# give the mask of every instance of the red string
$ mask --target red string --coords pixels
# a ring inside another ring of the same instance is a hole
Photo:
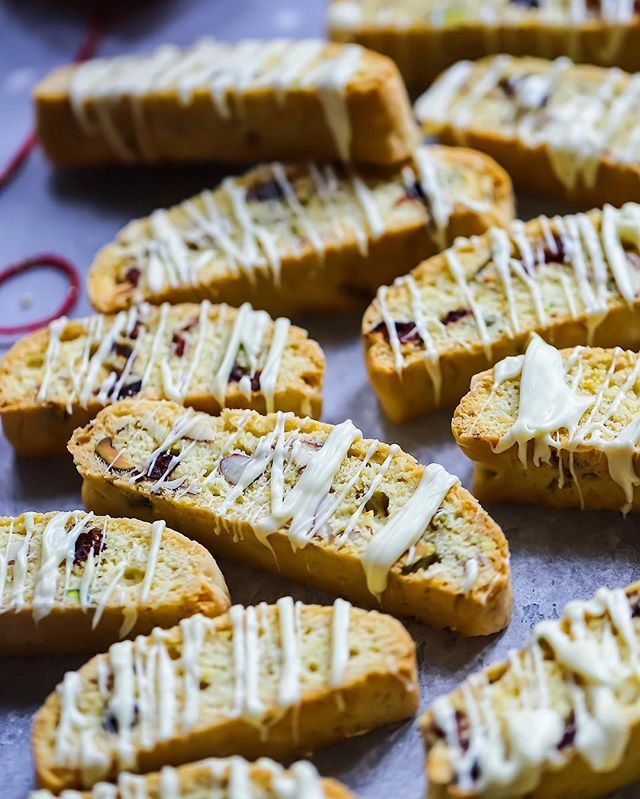
[[[0,271],[0,288],[13,277],[26,271],[43,267],[50,267],[66,275],[68,282],[68,287],[63,302],[55,312],[44,318],[20,325],[8,326],[0,326],[0,336],[11,336],[30,332],[46,325],[55,319],[70,312],[77,302],[80,288],[80,278],[77,270],[71,262],[66,259],[51,253],[43,253],[22,260]]]
[[[0,191],[6,188],[24,165],[37,144],[37,136],[33,130],[23,140],[16,151],[0,171]],[[83,41],[73,57],[73,62],[78,63],[93,57],[97,51],[104,32],[106,21],[103,17],[94,19]]]

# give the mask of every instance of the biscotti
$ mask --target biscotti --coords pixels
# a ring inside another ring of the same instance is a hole
[[[328,25],[331,38],[336,41],[355,42],[387,55],[396,62],[412,93],[424,91],[443,70],[463,59],[477,59],[490,54],[503,53],[551,58],[569,56],[579,62],[618,67],[634,72],[640,69],[640,15],[632,0],[617,0],[599,3],[582,0],[567,3],[563,0],[494,0],[480,3],[475,0],[458,0],[454,3],[440,0],[397,0],[392,4],[379,0],[332,0],[329,5]]]
[[[334,426],[281,413],[262,416],[252,411],[226,411],[218,418],[187,410],[172,403],[123,401],[101,412],[87,427],[76,431],[68,447],[84,480],[83,498],[88,508],[124,509],[144,519],[162,518],[219,554],[346,597],[364,606],[378,605],[387,612],[414,617],[435,627],[450,627],[466,635],[488,634],[503,628],[509,619],[511,604],[508,546],[501,530],[454,477],[437,464],[424,467],[396,447],[365,439],[350,421]],[[114,451],[113,465],[99,453],[106,439]]]
[[[215,191],[207,191],[167,211],[157,210],[149,218],[134,221],[99,253],[88,276],[88,290],[93,305],[102,312],[112,312],[143,300],[154,303],[201,299],[205,296],[214,301],[235,304],[247,301],[274,314],[299,314],[306,311],[334,312],[369,299],[377,288],[454,241],[456,236],[482,233],[492,225],[506,225],[513,219],[513,196],[509,176],[489,157],[465,148],[418,147],[412,164],[390,170],[347,170],[327,165],[274,163],[256,168],[239,178],[227,178]]]
[[[420,720],[427,752],[428,799],[507,799],[525,796],[529,799],[596,799],[640,778],[640,583],[625,590],[599,590],[591,601],[570,603],[559,620],[537,623],[528,647],[511,653],[509,661],[472,676],[450,695],[438,698]]]
[[[468,390],[471,377],[506,356],[523,352],[532,331],[562,347],[586,344],[640,349],[640,311],[637,298],[640,285],[640,204],[627,204],[620,210],[607,205],[604,210],[550,219],[543,216],[525,223],[516,221],[508,231],[493,228],[487,235],[459,241],[449,250],[427,261],[389,287],[382,287],[364,316],[362,328],[367,369],[373,387],[386,414],[395,421],[409,420],[440,407],[454,406]]]
[[[622,350],[579,347],[559,351],[535,336],[524,354],[499,362],[494,369],[474,377],[471,389],[456,410],[452,425],[454,435],[463,452],[474,461],[474,493],[483,501],[533,502],[553,507],[580,507],[592,509],[640,510],[639,478],[636,465],[640,459],[640,405],[637,392],[640,387],[640,358],[636,353]]]
[[[248,407],[267,412],[279,409],[317,417],[321,414],[324,356],[318,344],[283,317],[272,321],[264,311],[255,311],[246,303],[238,309],[205,302],[157,307],[144,304],[111,316],[96,315],[78,320],[57,319],[48,327],[19,341],[10,349],[0,365],[0,414],[5,434],[20,455],[34,457],[61,455],[73,430],[89,421],[100,408],[123,397],[166,398],[216,414],[223,406]]]
[[[113,163],[212,161],[254,162],[269,159],[300,159],[337,160],[389,165],[409,158],[419,138],[403,82],[393,61],[356,45],[342,45],[313,40],[247,40],[232,44],[206,38],[185,50],[168,44],[147,55],[99,59],[55,70],[34,88],[38,139],[50,161],[62,166],[88,166]]]
[[[252,764],[243,758],[236,756],[227,758],[213,758],[177,767],[166,766],[157,774],[137,775],[124,772],[119,775],[117,784],[97,783],[90,792],[76,793],[64,790],[58,799],[167,799],[354,799],[353,795],[342,785],[333,779],[322,779],[309,761],[298,761],[286,769],[271,759],[263,758]],[[31,792],[28,799],[56,799],[50,791],[44,789]]]
[[[102,517],[80,511],[43,513],[26,513],[18,517],[0,517],[0,656],[19,655],[56,654],[99,651],[120,638],[148,633],[155,627],[171,627],[185,617],[198,613],[214,616],[228,609],[230,602],[224,579],[211,555],[201,546],[168,528],[162,520],[150,524],[131,519]]]
[[[463,143],[490,154],[507,169],[517,189],[567,200],[584,208],[610,202],[617,206],[629,201],[636,201],[640,193],[640,77],[614,69],[574,64],[566,58],[550,60],[496,56],[473,63],[460,62],[448,70],[416,103],[416,113],[424,128],[445,143]]]
[[[362,733],[380,725],[412,716],[418,705],[415,646],[407,631],[392,617],[351,607],[339,599],[333,608],[295,603],[287,596],[271,606],[235,607],[215,620],[195,615],[169,631],[155,630],[151,636],[114,644],[107,654],[97,656],[76,672],[69,672],[35,717],[33,732],[34,759],[39,786],[55,791],[70,787],[89,787],[101,779],[112,779],[122,770],[144,773],[210,756],[225,757],[233,753],[252,759],[261,756],[283,758]]]

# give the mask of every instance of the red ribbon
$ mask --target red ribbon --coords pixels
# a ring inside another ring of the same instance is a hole
[[[78,271],[71,262],[66,259],[51,253],[44,253],[26,258],[0,271],[0,288],[10,279],[26,271],[43,267],[49,267],[65,274],[68,281],[68,285],[64,300],[57,310],[49,316],[25,324],[10,326],[0,326],[0,336],[11,336],[31,332],[44,326],[59,317],[67,314],[76,304],[80,289],[80,277]]]

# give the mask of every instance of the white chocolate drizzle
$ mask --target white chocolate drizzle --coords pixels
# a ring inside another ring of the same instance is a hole
[[[325,792],[322,781],[314,765],[307,761],[294,762],[288,769],[268,758],[260,758],[254,764],[238,756],[227,758],[210,758],[182,767],[163,766],[159,775],[158,794],[151,791],[149,778],[124,772],[118,776],[117,784],[99,783],[93,786],[89,795],[90,799],[148,799],[153,795],[160,799],[183,799],[181,788],[181,775],[193,771],[197,774],[198,785],[205,789],[220,791],[219,795],[225,799],[258,799],[264,795],[261,773],[267,772],[270,789],[275,799],[325,799]],[[42,789],[30,793],[29,799],[56,799],[50,791]],[[81,799],[85,794],[78,791],[66,789],[60,794],[58,799]]]
[[[268,412],[273,412],[283,354],[287,346],[291,324],[284,316],[272,321],[265,311],[254,311],[248,302],[239,308],[232,321],[229,307],[222,305],[215,319],[211,303],[205,299],[198,307],[198,314],[193,330],[188,332],[170,329],[171,305],[163,304],[152,319],[153,309],[144,304],[110,318],[98,315],[81,320],[60,319],[51,324],[37,401],[45,404],[60,394],[60,381],[65,382],[66,408],[70,413],[75,405],[85,408],[94,403],[105,405],[129,394],[126,386],[136,384],[136,375],[140,376],[136,392],[153,391],[161,397],[182,403],[194,389],[197,374],[201,381],[205,363],[208,371],[213,360],[214,369],[210,385],[204,387],[225,407],[232,373],[240,355],[247,360],[247,372],[237,381],[241,392],[250,401],[253,393],[252,382],[258,381]],[[136,340],[126,341],[124,363],[117,372],[112,361],[114,348],[120,339],[134,335]],[[80,324],[85,339],[80,352],[73,338],[69,344],[63,339],[68,324],[71,330]],[[178,363],[172,357],[172,339],[178,333],[189,344]],[[211,352],[206,343],[208,337],[222,338],[223,342],[220,352]],[[106,370],[108,374],[99,385],[98,379]]]
[[[490,365],[494,343],[506,336],[511,339],[539,327],[546,335],[567,315],[576,321],[582,315],[589,344],[614,303],[622,301],[632,308],[640,290],[640,277],[631,260],[633,253],[640,254],[640,204],[628,203],[618,210],[605,204],[599,219],[594,213],[571,215],[550,220],[542,215],[532,225],[516,220],[509,231],[492,227],[485,236],[458,240],[443,255],[464,308],[471,312],[479,342]],[[470,350],[477,343],[466,326],[462,335],[445,324],[436,315],[459,310],[460,300],[451,298],[449,307],[434,307],[430,282],[423,288],[415,272],[396,280],[393,287],[379,287],[376,305],[385,328],[395,368],[399,374],[419,356],[429,371],[437,402],[441,387],[440,356],[457,343]],[[504,307],[496,306],[484,288],[486,275],[495,272]],[[410,344],[402,343],[395,324],[413,321],[420,338],[412,335]],[[558,292],[552,281],[544,282],[548,275],[558,279],[566,307],[551,314],[548,306],[560,307]],[[488,262],[483,262],[487,249],[490,257]]]
[[[393,214],[417,183],[423,194],[428,233],[440,250],[445,246],[451,214],[458,204],[482,213],[493,208],[493,198],[480,191],[477,197],[469,197],[469,185],[459,186],[450,178],[460,166],[439,156],[438,152],[423,146],[416,149],[413,167],[407,166],[387,178],[352,170],[339,177],[332,166],[311,164],[287,166],[277,162],[261,166],[260,170],[239,178],[226,177],[218,190],[204,192],[167,211],[158,211],[134,226],[118,242],[123,262],[134,264],[141,272],[133,297],[163,296],[167,289],[182,285],[199,285],[218,278],[221,269],[241,274],[253,283],[258,276],[271,276],[276,285],[280,284],[282,265],[294,259],[313,255],[319,268],[336,246],[344,248],[353,237],[362,255],[391,228],[397,227]],[[253,189],[271,181],[276,189],[263,198],[252,193]],[[422,224],[421,214],[413,211],[416,226]],[[308,190],[307,181],[311,181],[312,195]]]
[[[135,624],[137,613],[135,605],[124,604],[124,587],[121,582],[128,564],[136,562],[135,553],[115,566],[107,583],[104,578],[105,564],[101,562],[104,551],[110,547],[109,517],[97,518],[91,513],[73,511],[52,513],[41,531],[36,531],[33,513],[23,515],[24,535],[17,534],[16,519],[11,518],[6,543],[0,550],[0,613],[20,612],[29,603],[34,622],[38,623],[49,615],[57,606],[76,607],[85,613],[93,610],[92,627],[97,627],[114,591],[118,591],[123,608],[124,619],[120,632],[121,637],[126,636]],[[166,526],[164,520],[152,524],[144,573],[136,603],[147,606],[152,588],[163,534]],[[74,571],[76,555],[76,544],[81,535],[90,532],[94,527],[100,530],[99,552],[91,539],[84,565]],[[33,597],[27,604],[27,595]]]
[[[592,448],[605,453],[611,479],[622,488],[625,499],[621,509],[625,514],[633,504],[634,488],[640,484],[640,478],[636,473],[635,462],[640,442],[640,423],[635,416],[621,428],[617,413],[628,395],[633,394],[640,377],[640,359],[635,358],[619,386],[610,399],[604,397],[611,388],[614,375],[619,373],[619,361],[622,351],[616,348],[612,353],[611,363],[599,385],[591,387],[587,393],[582,393],[584,347],[576,347],[565,360],[557,350],[534,335],[524,355],[497,363],[488,403],[501,383],[520,377],[518,389],[518,412],[515,422],[493,448],[498,455],[517,445],[519,458],[525,468],[530,460],[536,466],[550,463],[552,452],[568,452],[572,469],[575,455],[582,450]],[[562,486],[562,462],[559,458],[559,482]],[[576,371],[570,380],[569,373],[574,366]],[[531,442],[534,450],[528,452]],[[577,480],[575,469],[572,476]]]
[[[542,43],[552,27],[574,27],[600,20],[612,26],[626,26],[634,19],[633,0],[602,0],[600,4],[588,3],[584,0],[539,0],[533,5],[505,0],[486,0],[480,5],[474,0],[456,0],[455,7],[441,0],[408,0],[390,6],[385,0],[334,0],[329,4],[328,21],[330,30],[341,33],[341,37],[373,29],[387,33],[390,28],[401,31],[416,26],[426,26],[438,29],[449,29],[465,25],[482,23],[486,30],[487,42],[495,42],[496,29],[529,22],[528,34],[533,37],[537,29]],[[601,57],[614,61],[622,42],[615,27],[603,29],[602,34],[605,41],[600,52]],[[567,32],[568,46],[574,45],[571,35]]]
[[[210,709],[206,700],[206,691],[216,689],[216,671],[231,668],[234,688],[228,706],[217,709],[216,713],[262,725],[274,706],[284,711],[298,705],[303,698],[302,647],[304,639],[303,622],[306,607],[285,596],[271,609],[263,603],[257,607],[234,606],[229,613],[231,628],[231,660],[211,663],[206,657],[208,640],[225,633],[214,620],[197,615],[180,622],[181,641],[169,643],[171,633],[156,628],[150,636],[114,644],[101,659],[107,664],[106,697],[106,712],[112,720],[106,739],[102,726],[92,727],[77,703],[84,690],[80,674],[69,672],[58,689],[61,705],[59,722],[55,734],[55,759],[57,764],[81,769],[93,782],[108,772],[112,758],[123,769],[136,768],[138,748],[148,749],[179,734],[186,735],[206,721]],[[338,599],[328,620],[328,658],[326,684],[329,689],[344,685],[349,662],[349,604]],[[270,699],[264,687],[264,672],[279,668],[276,696]],[[312,792],[311,772],[303,766],[295,778]],[[237,763],[236,784],[246,784],[246,774]]]
[[[471,128],[477,131],[499,128],[501,135],[518,137],[529,148],[545,148],[556,176],[572,192],[580,182],[591,189],[596,185],[601,162],[627,163],[640,160],[640,146],[633,121],[633,112],[640,101],[640,77],[622,72],[618,69],[602,69],[600,82],[594,80],[595,71],[586,75],[565,56],[526,73],[521,60],[505,56],[498,56],[476,65],[463,61],[464,67],[458,64],[446,71],[416,103],[416,112],[420,121],[450,126],[454,134],[463,142]],[[501,101],[508,109],[495,108],[496,88],[504,81],[511,81],[512,92],[502,92]],[[486,116],[482,115],[483,103],[487,105]]]
[[[560,621],[543,621],[535,627],[531,644],[519,653],[511,653],[508,663],[495,679],[489,683],[485,674],[474,675],[452,696],[439,698],[432,706],[434,719],[446,742],[447,755],[460,790],[480,794],[488,799],[529,794],[539,785],[545,771],[557,772],[567,766],[576,751],[596,773],[608,773],[622,765],[636,711],[638,681],[640,677],[640,642],[630,599],[637,601],[637,595],[602,588],[591,601],[569,603]],[[466,741],[462,742],[456,712],[463,715]],[[576,732],[570,737],[564,734],[570,726]]]
[[[341,161],[349,161],[351,149],[351,121],[346,99],[347,86],[361,67],[363,49],[357,45],[339,46],[334,53],[320,42],[312,40],[295,42],[286,40],[261,41],[246,40],[237,44],[225,44],[206,38],[184,50],[166,44],[147,56],[92,60],[73,69],[69,90],[71,108],[81,129],[87,137],[101,137],[120,160],[128,163],[139,160],[154,161],[156,156],[146,117],[146,99],[158,92],[176,92],[182,106],[189,106],[202,94],[209,95],[212,102],[212,113],[225,120],[242,120],[244,113],[244,96],[257,88],[273,88],[279,103],[285,103],[288,93],[310,88],[317,91],[326,123]],[[133,144],[126,141],[125,132],[119,129],[115,109],[123,109],[131,115],[135,137]]]

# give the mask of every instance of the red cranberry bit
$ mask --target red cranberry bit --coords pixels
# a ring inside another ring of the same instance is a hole
[[[92,528],[92,529],[81,532],[75,542],[74,559],[74,565],[85,562],[88,558],[91,551],[97,556],[101,550],[103,539],[103,532],[98,528]]]
[[[134,325],[128,333],[128,338],[135,341],[138,337],[141,325],[140,321],[136,321]]]
[[[117,718],[112,711],[108,710],[104,715],[102,723],[102,727],[106,732],[114,734],[120,733],[119,723]],[[139,709],[136,702],[133,709],[133,718],[131,728],[135,727],[138,722],[139,716]]]
[[[112,350],[118,355],[123,357],[127,360],[131,355],[133,350],[131,346],[127,343],[123,342],[114,342],[112,346]]]
[[[452,324],[468,316],[472,315],[472,311],[469,309],[464,309],[456,309],[449,312],[441,319],[441,323],[444,325]]]
[[[552,263],[558,263],[562,264],[568,261],[565,245],[563,240],[558,234],[553,234],[553,247],[551,247],[547,244],[544,248],[543,253],[543,259],[545,264]]]
[[[136,267],[130,267],[125,273],[124,278],[124,282],[128,282],[134,288],[138,286],[142,274],[140,269]]]
[[[280,185],[276,180],[267,180],[256,183],[247,188],[245,196],[246,201],[251,202],[262,202],[280,200],[284,198],[284,194]]]
[[[235,363],[229,375],[229,382],[239,382],[244,377],[249,375],[248,370]],[[255,374],[251,375],[251,390],[255,392],[260,391],[260,381],[261,371],[257,371]]]
[[[186,345],[186,341],[184,337],[179,333],[174,333],[172,337],[172,343],[174,354],[178,357],[183,357],[185,351]]]
[[[422,345],[423,341],[414,322],[396,322],[394,324],[398,338],[401,344],[405,344],[409,343],[418,345]],[[376,333],[381,333],[387,342],[389,341],[389,332],[386,323],[383,321],[376,325],[373,329],[369,331],[369,335]]]
[[[573,745],[576,735],[576,722],[574,713],[572,712],[567,720],[566,720],[562,738],[557,745],[558,750],[561,750]]]
[[[156,458],[147,471],[146,476],[155,480],[159,480],[164,477],[167,478],[173,473],[177,465],[176,463],[170,470],[169,467],[174,456],[169,452],[161,452]]]
[[[516,90],[516,79],[504,77],[499,80],[498,84],[498,88],[502,90],[507,97],[512,98],[515,96]]]
[[[635,596],[631,601],[631,612],[632,618],[640,618],[640,596]]]
[[[139,379],[123,385],[118,392],[116,399],[121,399],[133,396],[139,393],[142,387],[142,381],[143,380]]]

